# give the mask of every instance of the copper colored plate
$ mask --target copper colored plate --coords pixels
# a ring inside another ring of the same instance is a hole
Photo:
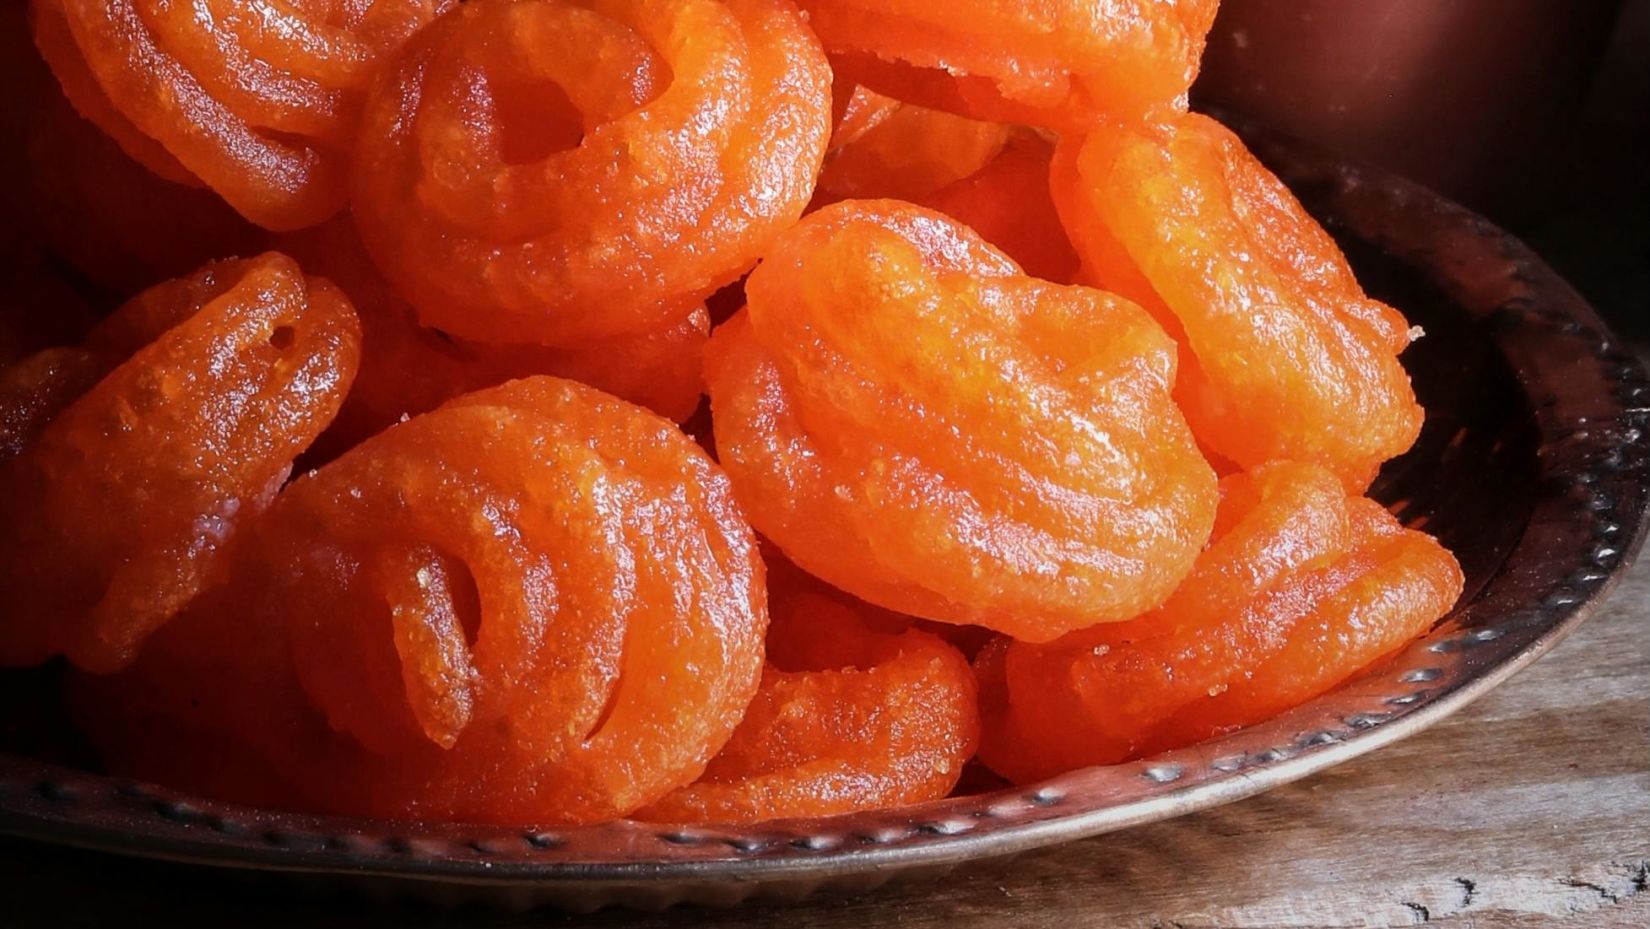
[[[445,899],[487,899],[511,905],[549,904],[584,910],[615,904],[653,908],[683,901],[714,904],[795,899],[821,889],[849,890],[1161,819],[1249,796],[1362,754],[1434,724],[1527,665],[1583,620],[1621,575],[1645,534],[1650,478],[1650,384],[1643,370],[1577,294],[1519,242],[1478,217],[1409,182],[1250,134],[1252,143],[1340,239],[1367,287],[1428,331],[1405,358],[1429,416],[1417,448],[1387,467],[1374,492],[1412,525],[1423,525],[1459,555],[1469,580],[1461,605],[1429,634],[1380,668],[1269,723],[1146,761],[1074,772],[1031,787],[997,789],[909,808],[733,828],[674,828],[629,822],[541,831],[430,822],[397,823],[246,809],[14,755],[0,755],[0,832],[107,851],[226,867],[290,871]]]

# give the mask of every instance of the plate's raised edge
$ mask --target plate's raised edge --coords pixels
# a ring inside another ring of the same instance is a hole
[[[747,828],[673,827],[629,822],[545,830],[297,816],[199,801],[159,788],[0,755],[0,833],[104,851],[213,866],[360,875],[462,884],[555,886],[744,883],[952,864],[1072,840],[1238,800],[1364,754],[1432,725],[1527,666],[1585,619],[1617,583],[1646,536],[1650,475],[1650,379],[1579,296],[1521,244],[1483,219],[1385,172],[1333,162],[1260,139],[1257,148],[1294,184],[1316,185],[1345,227],[1438,274],[1472,255],[1505,272],[1500,278],[1469,281],[1461,298],[1493,315],[1495,337],[1531,398],[1541,449],[1541,490],[1529,525],[1495,580],[1444,624],[1381,669],[1268,723],[1147,761],[1074,772],[1040,784],[904,808],[815,820],[765,823]],[[1428,211],[1444,241],[1414,242],[1409,228],[1386,230],[1359,218],[1392,213]],[[1555,566],[1553,551],[1570,553],[1572,561]]]

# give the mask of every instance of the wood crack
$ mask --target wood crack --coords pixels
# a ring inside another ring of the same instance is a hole
[[[1558,883],[1571,888],[1589,891],[1597,896],[1599,900],[1611,905],[1618,905],[1650,889],[1650,860],[1641,860],[1631,865],[1613,863],[1610,869],[1621,868],[1627,872],[1628,882],[1626,886],[1613,888],[1589,881],[1571,877],[1558,879]]]
[[[1621,897],[1608,889],[1597,884],[1571,878],[1564,878],[1559,880],[1560,883],[1572,888],[1589,890],[1597,894],[1604,900],[1612,904],[1617,904],[1621,903]]]
[[[1463,908],[1471,905],[1476,895],[1476,881],[1462,877],[1457,877],[1453,880],[1458,886],[1462,888],[1462,899],[1460,905]]]

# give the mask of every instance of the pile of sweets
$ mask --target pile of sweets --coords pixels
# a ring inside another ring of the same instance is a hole
[[[895,806],[947,796],[972,762],[1016,783],[1157,753],[1249,725],[1325,692],[1427,630],[1459,597],[1463,578],[1452,555],[1363,496],[1378,467],[1413,443],[1423,418],[1398,357],[1413,335],[1398,311],[1366,297],[1335,244],[1231,132],[1186,105],[1216,0],[958,0],[283,0],[35,0],[0,13],[3,113],[26,137],[5,153],[8,291],[0,310],[0,665],[69,663],[68,712],[108,769],[240,802],[294,810],[499,823],[744,822]]]

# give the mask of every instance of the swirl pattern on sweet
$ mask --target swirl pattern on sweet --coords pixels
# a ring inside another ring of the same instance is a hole
[[[271,229],[294,229],[319,222],[341,209],[347,198],[348,162],[365,93],[388,55],[455,0],[34,0],[36,41],[76,109],[115,139],[130,156],[167,180],[210,187],[250,221]]]
[[[289,258],[270,252],[258,258],[214,263],[189,277],[164,283],[134,298],[76,348],[50,349],[7,369],[0,379],[0,431],[9,460],[0,466],[3,518],[14,529],[0,551],[6,585],[13,600],[0,627],[0,664],[34,664],[61,653],[83,668],[105,671],[130,663],[144,639],[188,605],[217,575],[243,525],[268,506],[299,453],[326,427],[341,405],[359,358],[359,328],[347,298],[326,281],[307,278]]]
[[[698,780],[639,811],[636,818],[665,822],[752,822],[768,819],[822,816],[922,802],[944,797],[953,789],[978,743],[979,723],[974,675],[963,655],[937,635],[913,628],[910,620],[859,602],[781,563],[770,562],[768,660],[758,692],[735,733]]]
[[[1126,619],[1160,603],[1183,577],[1210,532],[1217,482],[1170,397],[1176,363],[1173,343],[1141,309],[1107,293],[1026,278],[1008,258],[945,216],[895,201],[845,201],[812,214],[787,233],[746,281],[747,308],[713,334],[706,362],[717,449],[755,526],[805,570],[872,603],[918,617],[985,626],[1038,642],[1093,623]]]
[[[940,4],[922,0],[800,0],[840,74],[895,98],[982,119],[1078,130],[1109,120],[1131,120],[1183,110],[1219,0],[1057,0],[1032,4],[973,0]]]
[[[290,485],[265,515],[211,609],[169,633],[116,691],[148,695],[150,731],[198,727],[225,733],[285,781],[286,803],[366,815],[512,823],[590,822],[619,817],[695,779],[728,738],[757,688],[767,616],[762,568],[754,540],[717,465],[669,421],[577,383],[538,376],[465,396],[385,431]],[[116,766],[186,766],[190,759],[156,759],[115,729],[96,738]],[[245,771],[204,789],[230,797],[252,788]],[[265,731],[263,719],[284,720],[284,730]],[[203,672],[218,683],[195,692]]]
[[[429,326],[476,341],[560,345],[667,329],[748,268],[807,204],[831,128],[830,73],[816,40],[789,0],[608,0],[582,5],[560,0],[479,0],[445,16],[410,43],[370,101],[357,159],[355,212],[363,237],[381,267]]]
[[[1428,535],[1404,528],[1377,503],[1347,493],[1335,475],[1311,463],[1275,462],[1222,480],[1222,500],[1212,541],[1185,582],[1162,607],[1132,621],[1083,630],[1042,646],[998,640],[977,661],[986,695],[982,760],[1002,775],[1023,783],[1086,765],[1109,764],[1180,747],[1269,718],[1330,689],[1423,632],[1452,606],[1462,590],[1463,576],[1455,559]]]
[[[1055,201],[1083,261],[1085,278],[1144,305],[1182,342],[1182,373],[1175,395],[1202,445],[1240,470],[1278,459],[1316,462],[1339,474],[1350,490],[1365,489],[1382,462],[1408,449],[1420,431],[1423,415],[1398,356],[1414,335],[1398,311],[1367,296],[1334,241],[1233,133],[1209,117],[1193,114],[1161,127],[1110,130],[1065,142],[1055,156]]]

